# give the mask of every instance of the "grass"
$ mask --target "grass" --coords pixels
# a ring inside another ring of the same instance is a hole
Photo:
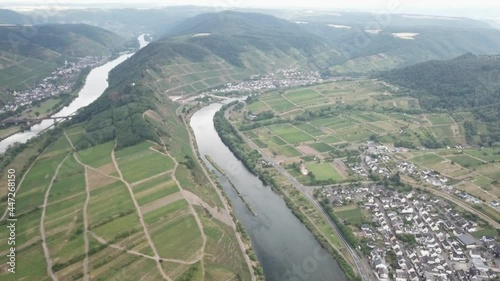
[[[166,174],[159,176],[149,180],[141,183],[137,185],[133,186],[133,189],[134,193],[140,193],[140,192],[148,190],[159,185],[165,184],[168,183],[174,183],[170,180],[172,179],[170,174]]]
[[[324,132],[323,132],[315,127],[307,123],[303,123],[295,126],[300,129],[313,136],[319,136],[324,135]]]
[[[176,217],[177,213],[189,210],[188,204],[186,200],[178,200],[167,205],[159,208],[144,215],[145,222],[149,225],[157,225],[163,221],[168,219],[170,217]]]
[[[343,178],[339,173],[331,164],[327,163],[307,163],[306,165],[307,169],[315,175],[316,180],[327,180],[332,179],[336,181],[339,181],[343,179]]]
[[[317,142],[319,143],[313,143],[308,145],[313,148],[317,151],[321,153],[327,152],[333,150],[333,149],[334,148],[329,145],[322,142]]]
[[[117,234],[128,231],[134,229],[140,229],[140,224],[138,216],[135,212],[125,216],[114,219],[105,224],[99,226],[92,229],[93,232],[107,240],[113,240]]]
[[[500,150],[499,146],[494,148],[484,148],[480,150],[465,150],[464,153],[471,155],[484,161],[500,161]]]
[[[452,139],[455,134],[450,125],[437,125],[439,126],[435,126],[431,127],[431,128],[438,138],[443,139],[448,138],[450,139],[451,137]]]
[[[248,109],[254,113],[258,114],[259,113],[265,111],[272,110],[272,109],[268,107],[265,103],[259,100],[259,101],[253,103],[248,106]]]
[[[45,151],[44,154],[55,153],[63,153],[71,150],[71,147],[67,140],[65,136],[60,136],[57,141],[48,146]]]
[[[303,103],[304,102],[308,102],[312,100],[321,99],[323,98],[320,94],[315,91],[311,89],[302,89],[304,90],[300,90],[287,92],[285,96],[291,101],[297,104]]]
[[[201,234],[193,215],[189,215],[177,217],[165,225],[156,228],[151,235],[154,242],[157,247],[158,252],[162,257],[178,259],[189,259],[193,257],[196,251],[200,249],[202,244]]]
[[[284,146],[280,146],[273,148],[279,153],[277,154],[283,155],[289,157],[294,157],[301,156],[302,154],[290,145],[286,145]]]
[[[144,142],[143,143],[117,151],[115,154],[119,165],[124,177],[128,182],[132,183],[142,179],[144,179],[166,171],[172,170],[174,166],[173,160],[169,157],[149,149],[152,143]]]
[[[459,155],[457,156],[449,156],[448,158],[459,165],[464,167],[467,168],[473,169],[478,167],[484,164],[484,163],[467,155]]]
[[[89,200],[88,211],[89,223],[91,226],[110,218],[118,216],[121,213],[127,212],[135,209],[129,193],[125,185],[121,182],[116,182],[104,187],[103,187],[91,192],[90,201]]]
[[[484,236],[493,237],[498,239],[500,236],[498,232],[495,228],[489,227],[476,231],[471,233],[474,237],[479,239],[483,237]]]
[[[447,114],[434,114],[432,115],[427,115],[427,119],[433,124],[431,125],[441,125],[453,123],[453,119]]]
[[[275,99],[265,101],[265,103],[271,107],[271,108],[277,112],[282,112],[290,110],[296,107],[289,101],[284,98],[280,97],[281,98],[273,98]]]
[[[139,194],[135,197],[137,197],[137,202],[142,206],[146,204],[157,200],[172,194],[179,191],[179,188],[174,184],[175,185],[166,186],[162,186],[156,190],[152,192],[146,192],[146,194],[141,196],[141,194]]]
[[[335,211],[335,214],[340,218],[354,224],[363,224],[366,220],[365,216],[363,212],[358,206],[354,205],[353,204],[352,208],[345,210],[339,211]]]
[[[108,143],[101,144],[78,152],[78,156],[81,161],[86,164],[93,167],[97,168],[112,162],[111,153],[114,146],[114,142],[106,142]]]
[[[314,140],[312,137],[292,126],[287,124],[283,125],[274,125],[269,127],[269,129],[279,136],[282,139],[291,144],[296,143]]]
[[[320,140],[326,143],[330,144],[342,142],[342,140],[334,136],[330,136],[332,135],[320,138]]]
[[[418,165],[426,167],[432,166],[440,163],[447,160],[433,153],[429,153],[423,155],[412,158],[410,161]]]

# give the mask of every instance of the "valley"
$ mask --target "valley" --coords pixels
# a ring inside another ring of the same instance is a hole
[[[0,10],[12,22],[0,29],[0,85],[4,107],[19,106],[13,90],[25,93],[68,59],[71,64],[89,56],[100,58],[91,71],[75,70],[79,77],[61,78],[65,84],[77,78],[79,86],[67,107],[55,109],[63,94],[47,99],[37,93],[15,116],[71,116],[64,121],[45,120],[16,135],[17,126],[4,128],[0,160],[0,254],[5,257],[9,252],[10,219],[16,218],[16,274],[9,273],[9,263],[0,262],[0,280],[272,280],[344,280],[348,281],[389,280],[489,280],[497,278],[500,219],[498,80],[498,30],[481,21],[464,18],[450,20],[394,15],[390,24],[365,31],[365,25],[374,14],[357,13],[325,14],[313,11],[281,13],[274,10],[222,10],[194,7],[117,10],[73,10],[55,12],[26,45],[17,49],[4,38],[21,28],[24,18]],[[16,195],[9,195],[8,171],[16,170]],[[351,45],[359,31],[370,40],[368,46]],[[148,34],[149,45],[143,39],[138,49],[135,42],[138,34]],[[16,55],[23,56],[19,63],[3,68]],[[86,24],[65,24],[71,16]],[[15,214],[7,199],[15,196]],[[38,71],[47,61],[51,65],[42,72]],[[113,33],[88,23],[109,27]]]

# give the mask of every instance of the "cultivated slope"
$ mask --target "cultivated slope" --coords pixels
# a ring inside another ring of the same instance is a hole
[[[449,111],[460,119],[465,119],[469,123],[464,129],[471,142],[476,135],[476,142],[480,139],[483,144],[491,144],[500,141],[500,80],[500,56],[479,56],[468,54],[448,61],[431,61],[383,73],[379,77],[399,86],[406,90],[411,95],[419,99],[420,105],[427,110],[436,111]],[[469,115],[461,115],[461,111],[473,113],[474,119]]]
[[[117,67],[111,74],[119,82],[127,80],[147,77],[169,90],[168,94],[177,95],[201,90],[229,82],[238,81],[247,78],[252,74],[261,74],[280,68],[286,68],[300,66],[312,70],[325,70],[330,65],[340,62],[342,58],[333,46],[322,39],[302,29],[297,24],[266,15],[261,14],[226,11],[225,12],[204,14],[189,19],[172,28],[169,32],[167,37],[151,44],[140,51],[133,57],[125,63]],[[202,82],[196,87],[190,87],[197,82]]]
[[[485,22],[464,18],[454,18],[419,15],[379,14],[355,13],[323,14],[319,13],[302,14],[292,17],[293,21],[305,23],[300,26],[334,44],[348,60],[344,65],[333,68],[339,72],[363,72],[404,66],[435,59],[450,59],[471,52],[477,54],[495,54],[500,52],[500,30],[494,28]]]

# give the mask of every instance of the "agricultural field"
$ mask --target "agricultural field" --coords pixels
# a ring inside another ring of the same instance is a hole
[[[349,205],[347,206],[340,207],[334,208],[334,210],[335,214],[342,220],[350,222],[351,224],[360,225],[366,222],[367,221],[367,217],[366,215],[361,208],[356,205]]]
[[[239,276],[244,280],[250,280],[250,272],[236,237],[235,227],[228,212],[212,198],[206,201],[185,188],[191,188],[195,180],[188,169],[159,144],[144,142],[116,151],[115,142],[108,142],[87,149],[74,152],[72,147],[84,128],[81,124],[65,129],[62,135],[44,150],[27,173],[19,188],[16,207],[18,222],[16,247],[19,263],[15,275],[0,271],[0,280],[50,280],[49,273],[59,280],[158,280],[166,276],[172,280],[177,280],[187,274],[191,267],[185,264],[199,265],[202,260],[207,261],[205,267],[196,267],[199,274],[222,276],[229,280]],[[7,220],[0,221],[0,253],[7,254]],[[214,237],[213,233],[223,233],[224,238]]]
[[[308,163],[304,166],[311,172],[312,172],[315,177],[316,180],[328,180],[341,181],[343,178],[337,170],[329,163]]]

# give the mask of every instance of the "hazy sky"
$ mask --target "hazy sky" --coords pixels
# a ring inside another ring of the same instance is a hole
[[[0,6],[9,6],[23,4],[30,4],[48,6],[66,6],[66,3],[77,4],[82,4],[86,6],[94,6],[96,2],[109,5],[118,4],[123,8],[127,4],[136,7],[141,6],[150,7],[153,5],[185,5],[190,4],[206,6],[223,7],[273,7],[330,8],[348,10],[359,10],[375,12],[423,13],[428,14],[434,14],[458,16],[500,18],[500,1],[488,0],[421,0],[417,1],[413,0],[349,0],[351,1],[342,0],[245,0],[155,0],[75,0],[71,1],[65,0],[0,0]]]

